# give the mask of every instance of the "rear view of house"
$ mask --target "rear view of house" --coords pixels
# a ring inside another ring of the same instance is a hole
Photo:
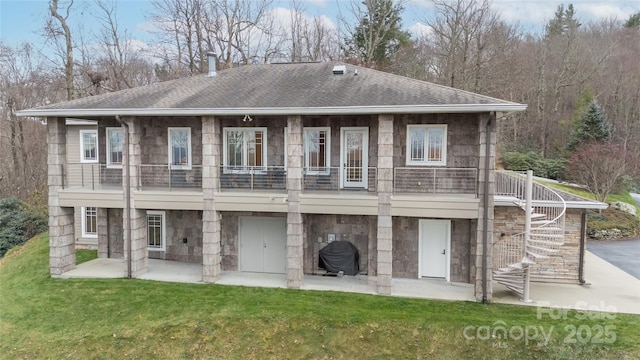
[[[495,169],[495,122],[511,113],[525,110],[527,106],[338,62],[244,66],[23,111],[20,115],[46,117],[49,131],[50,261],[53,276],[74,268],[76,244],[96,244],[100,257],[124,258],[129,265],[127,276],[136,277],[147,271],[149,258],[202,263],[202,281],[216,283],[222,271],[284,273],[289,287],[300,288],[304,275],[321,273],[318,252],[332,240],[349,241],[358,250],[358,270],[377,283],[378,293],[390,294],[393,278],[433,278],[474,284],[476,299],[490,299],[493,268]]]

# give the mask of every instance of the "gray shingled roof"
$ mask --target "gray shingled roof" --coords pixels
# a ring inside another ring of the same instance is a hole
[[[218,71],[216,76],[199,75],[140,87],[63,102],[20,112],[21,116],[140,115],[235,115],[249,113],[254,115],[263,114],[338,114],[351,112],[358,113],[400,113],[512,111],[523,111],[527,106],[515,103],[357,66],[347,65],[347,72],[342,75],[333,75],[332,68],[342,63],[329,62],[325,63],[306,63],[251,65]]]

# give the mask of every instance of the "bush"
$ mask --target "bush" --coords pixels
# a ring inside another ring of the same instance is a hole
[[[26,210],[21,201],[14,197],[0,199],[0,257],[3,257],[8,250],[14,247],[22,244],[37,234],[47,230],[47,217],[41,214],[34,214]]]
[[[508,152],[503,156],[502,161],[504,168],[508,170],[519,171],[533,170],[535,176],[543,177],[553,179],[560,179],[563,175],[563,170],[567,161],[566,159],[546,159],[536,152],[531,151],[526,153],[514,152]]]
[[[640,232],[640,218],[619,210],[609,208],[600,213],[594,212],[588,212],[587,217],[587,232],[590,237],[598,240],[602,239],[625,238],[637,236]]]

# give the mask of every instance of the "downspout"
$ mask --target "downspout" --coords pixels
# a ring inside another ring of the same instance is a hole
[[[489,234],[488,223],[489,216],[488,209],[489,205],[490,173],[491,135],[493,128],[493,121],[495,117],[495,112],[490,112],[490,114],[486,124],[485,135],[485,164],[484,178],[483,217],[482,260],[482,303],[486,304],[488,302],[487,297],[487,250]]]
[[[132,275],[132,261],[131,257],[132,253],[131,246],[132,246],[131,233],[131,205],[130,182],[129,136],[129,125],[121,120],[120,116],[116,114],[115,119],[122,125],[124,132],[124,141],[123,158],[125,189],[124,188],[125,198],[125,213],[127,214],[127,218],[125,231],[128,243],[127,255],[127,278],[131,279]]]
[[[583,209],[581,216],[580,242],[579,261],[579,270],[578,268],[579,284],[584,286],[586,282],[584,279],[584,263],[586,239],[586,209]]]

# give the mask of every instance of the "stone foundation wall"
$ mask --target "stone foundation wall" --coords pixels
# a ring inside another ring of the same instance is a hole
[[[561,246],[558,252],[552,255],[547,259],[539,259],[536,264],[532,266],[531,271],[532,281],[560,282],[569,282],[574,283],[579,281],[579,265],[581,214],[582,210],[568,209],[565,219],[565,244]],[[508,236],[519,233],[524,232],[524,211],[516,207],[507,207],[504,206],[495,208],[494,237],[496,241],[503,236]]]
[[[376,254],[377,224],[375,216],[337,215],[309,214],[303,214],[303,227],[306,231],[304,246],[304,274],[314,274],[325,270],[318,267],[318,261],[319,251],[328,244],[327,242],[328,234],[335,234],[337,241],[349,241],[358,249],[359,257],[359,266],[360,272],[365,273],[372,276],[376,276]]]
[[[419,218],[403,217],[393,217],[393,276],[401,278],[418,278],[419,244]],[[450,280],[454,282],[462,282],[469,283],[474,280],[473,273],[475,269],[472,263],[474,258],[470,255],[473,249],[472,244],[475,243],[476,225],[476,220],[460,219],[451,219],[451,245],[450,268]]]
[[[202,211],[166,211],[165,217],[166,223],[166,232],[165,236],[166,242],[165,251],[148,251],[149,258],[170,260],[193,263],[202,263]]]

